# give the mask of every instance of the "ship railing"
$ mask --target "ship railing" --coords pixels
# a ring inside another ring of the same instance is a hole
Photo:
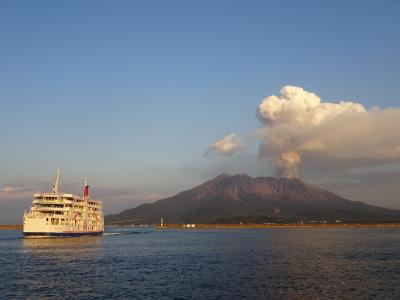
[[[24,216],[26,218],[40,218],[48,216],[53,216],[54,214],[43,213],[37,212],[28,212],[30,213],[25,213]]]
[[[72,211],[72,208],[68,207],[64,208],[58,207],[46,207],[40,206],[36,206],[31,209],[34,211],[39,211],[43,210],[50,211],[64,211],[62,212],[68,211]]]
[[[47,199],[39,198],[35,198],[33,201],[34,204],[41,203],[71,203],[75,202],[73,200],[59,199]]]

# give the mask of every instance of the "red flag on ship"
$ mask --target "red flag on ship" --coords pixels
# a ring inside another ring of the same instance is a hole
[[[87,179],[85,176],[84,189],[84,198],[88,198],[89,194],[89,185],[87,183]]]
[[[85,185],[84,190],[84,197],[88,197],[89,195],[89,186],[87,185]]]

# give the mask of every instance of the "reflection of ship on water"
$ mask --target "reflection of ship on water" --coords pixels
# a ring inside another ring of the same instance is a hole
[[[85,179],[84,192],[84,197],[72,194],[59,193],[58,189],[60,173],[59,168],[58,170],[52,193],[40,193],[34,194],[33,205],[30,210],[24,214],[23,232],[25,236],[33,237],[38,236],[71,236],[94,235],[101,235],[104,231],[104,218],[102,208],[102,201],[89,198],[89,187]]]
[[[39,257],[44,258],[49,258],[59,260],[70,260],[79,257],[91,256],[100,250],[103,239],[102,235],[94,237],[89,237],[65,238],[53,238],[31,239],[22,239],[21,250],[25,255],[31,255],[33,259]]]

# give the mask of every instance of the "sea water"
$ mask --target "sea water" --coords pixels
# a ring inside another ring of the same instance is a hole
[[[111,228],[106,231],[121,234],[95,237],[24,239],[19,231],[0,231],[0,299],[58,299],[62,298],[75,299],[282,299],[370,299],[400,299],[400,228],[284,228],[262,229],[216,229],[160,230],[153,228],[133,228],[119,229]]]

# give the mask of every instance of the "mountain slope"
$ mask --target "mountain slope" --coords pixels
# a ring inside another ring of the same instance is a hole
[[[172,223],[206,223],[213,222],[219,219],[243,216],[262,216],[277,220],[286,220],[290,221],[303,220],[351,221],[368,222],[400,221],[400,211],[372,206],[360,202],[352,201],[342,198],[328,191],[320,189],[306,183],[299,179],[295,179],[264,177],[252,178],[245,174],[232,175],[222,174],[215,178],[189,190],[180,193],[174,196],[160,200],[150,204],[144,204],[132,209],[126,210],[118,214],[106,216],[107,223],[129,220],[140,220],[140,222],[149,224],[159,222],[160,218],[164,218],[165,222]]]

